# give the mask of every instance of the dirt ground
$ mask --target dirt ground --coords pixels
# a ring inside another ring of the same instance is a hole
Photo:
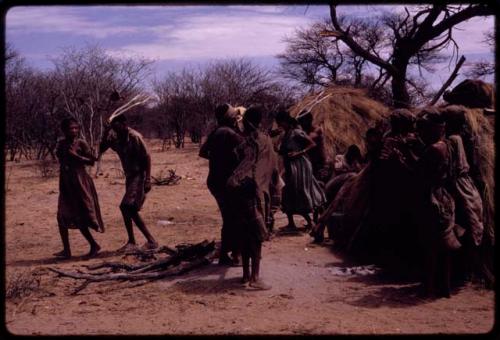
[[[273,287],[267,291],[254,291],[240,286],[241,267],[226,268],[213,264],[194,270],[182,276],[167,278],[139,286],[124,282],[93,283],[75,295],[71,294],[82,282],[68,278],[62,278],[42,268],[51,267],[75,271],[83,265],[123,259],[113,251],[125,243],[126,234],[118,207],[124,190],[124,179],[120,177],[118,157],[109,151],[103,161],[104,175],[95,180],[106,229],[104,234],[94,234],[103,249],[97,258],[86,260],[81,257],[89,250],[83,238],[75,229],[69,232],[74,258],[66,261],[55,260],[51,254],[62,249],[56,222],[58,177],[41,178],[41,165],[36,162],[7,163],[5,171],[6,185],[5,235],[6,239],[6,288],[13,287],[14,278],[38,272],[39,285],[25,289],[31,294],[6,300],[5,320],[8,331],[18,335],[133,334],[344,334],[485,333],[492,329],[494,322],[494,292],[470,284],[456,291],[449,299],[421,300],[416,297],[416,284],[398,282],[380,274],[366,275],[338,275],[339,269],[347,265],[328,245],[314,246],[309,235],[277,236],[263,245],[262,278]],[[177,186],[154,186],[147,199],[141,214],[161,245],[173,246],[184,242],[195,243],[205,240],[219,239],[220,219],[216,204],[206,188],[207,161],[197,157],[197,147],[189,144],[185,149],[160,152],[158,144],[149,142],[152,153],[153,176],[172,167],[183,178]],[[285,225],[286,217],[278,213],[276,227]],[[172,221],[167,225],[158,224],[159,220]],[[144,238],[136,232],[138,242],[144,242]],[[28,285],[21,280],[16,285]]]

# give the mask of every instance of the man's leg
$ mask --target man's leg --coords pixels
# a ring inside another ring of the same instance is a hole
[[[158,244],[147,228],[143,220],[136,209],[134,208],[129,208],[129,212],[132,219],[135,223],[144,236],[146,238],[147,242],[145,246],[149,249],[153,249],[158,247]]]
[[[311,217],[310,218],[309,214],[304,214],[302,215],[305,220],[306,220],[307,224],[305,225],[305,229],[307,230],[312,228],[312,224]]]
[[[221,237],[221,243],[219,259],[218,264],[221,265],[230,265],[233,263],[232,259],[228,256],[229,251],[232,250],[229,246],[230,242],[230,233],[228,221],[228,213],[226,205],[222,194],[218,194],[214,196],[218,205],[222,220]]]
[[[242,252],[243,271],[243,277],[241,282],[244,284],[248,283],[250,280],[250,257],[244,252]]]
[[[296,231],[297,229],[297,228],[294,222],[293,216],[294,215],[290,213],[286,213],[288,221],[288,224],[284,227],[280,228],[280,230],[285,230],[283,231],[289,230]]]
[[[134,235],[131,214],[127,206],[121,204],[120,207],[127,233],[128,237],[128,240],[126,244],[118,250],[125,250],[136,245],[135,237]]]
[[[260,271],[261,248],[262,244],[261,242],[256,242],[253,246],[250,257],[251,259],[251,267],[250,286],[257,289],[262,290],[268,290],[272,288],[271,286],[266,284],[261,280],[259,275]]]
[[[101,248],[97,243],[93,237],[91,233],[89,228],[80,228],[80,231],[85,238],[88,242],[90,246],[90,250],[87,256],[91,257],[96,255],[99,251]]]
[[[63,227],[59,226],[59,231],[63,245],[63,250],[52,255],[59,257],[65,258],[69,258],[71,257],[71,253],[69,241],[69,234],[68,229]]]

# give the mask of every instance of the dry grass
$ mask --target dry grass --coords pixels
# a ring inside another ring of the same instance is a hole
[[[485,222],[485,231],[489,236],[491,240],[494,240],[494,199],[495,181],[494,174],[495,162],[494,121],[490,121],[483,113],[483,109],[476,109],[464,108],[466,112],[466,121],[473,133],[477,138],[479,161],[479,168],[482,179],[485,184],[484,190],[482,193]]]
[[[23,298],[28,296],[37,291],[40,287],[40,277],[35,271],[31,270],[26,270],[24,271],[19,271],[12,274],[11,278],[7,281],[6,286],[6,290],[5,295],[6,299],[14,299]]]
[[[352,144],[358,145],[362,151],[365,151],[364,140],[365,133],[368,128],[373,127],[390,114],[390,109],[383,104],[368,98],[364,90],[344,87],[331,87],[318,93],[307,96],[291,108],[291,115],[295,116],[305,109],[312,112],[314,125],[322,127],[325,137],[325,146],[327,154],[332,158],[335,154],[345,152],[348,146]]]
[[[47,178],[56,177],[58,174],[58,162],[54,160],[46,159],[44,160],[40,160],[37,164],[37,168],[39,175],[43,178]]]

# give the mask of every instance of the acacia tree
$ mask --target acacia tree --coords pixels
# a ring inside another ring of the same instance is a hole
[[[295,80],[309,88],[310,91],[333,84],[367,88],[370,95],[380,98],[382,93],[386,93],[387,76],[383,69],[372,65],[362,56],[355,53],[337,38],[325,39],[325,32],[330,32],[334,29],[329,19],[315,23],[308,28],[295,30],[294,35],[285,39],[288,45],[284,53],[278,55],[280,62],[280,73],[287,78]],[[391,42],[380,20],[365,21],[355,18],[343,17],[338,19],[342,24],[350,26],[350,34],[355,37],[359,44],[376,55],[380,55]]]
[[[308,28],[296,30],[293,36],[287,37],[283,40],[287,43],[286,52],[276,55],[280,61],[280,72],[287,78],[297,80],[301,83],[309,87],[310,91],[319,87],[323,87],[338,81],[339,71],[345,64],[345,53],[340,48],[337,40],[332,41],[324,39],[320,33],[329,28],[329,24],[325,22],[317,22]]]
[[[405,13],[391,15],[386,18],[385,24],[390,30],[393,42],[388,57],[381,56],[361,45],[351,33],[350,26],[344,27],[338,17],[336,3],[330,3],[330,14],[333,30],[328,32],[329,35],[339,39],[355,53],[385,71],[387,76],[391,78],[391,87],[394,107],[409,107],[411,103],[408,87],[408,68],[412,61],[418,62],[424,58],[431,59],[452,43],[458,53],[458,46],[453,39],[453,30],[456,25],[477,16],[483,16],[494,15],[494,5],[487,3],[483,4],[457,5],[436,4],[432,5],[418,6],[416,11],[411,12],[405,6]]]

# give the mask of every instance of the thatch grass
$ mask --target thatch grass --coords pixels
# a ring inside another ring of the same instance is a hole
[[[380,121],[387,117],[390,111],[385,105],[372,99],[368,98],[364,90],[345,87],[330,87],[318,93],[307,95],[290,109],[290,114],[295,117],[304,109],[311,111],[313,118],[313,125],[322,127],[325,137],[325,146],[327,154],[330,158],[339,153],[344,153],[349,145],[354,144],[358,145],[363,152],[365,151],[364,139],[365,133],[368,128],[373,127]]]
[[[494,241],[494,200],[495,180],[494,176],[495,162],[494,121],[489,120],[483,113],[483,109],[478,109],[464,108],[466,113],[466,120],[472,132],[477,138],[479,162],[479,170],[481,178],[485,185],[483,192],[481,194],[483,200],[484,218],[484,222],[485,232],[489,240]]]

